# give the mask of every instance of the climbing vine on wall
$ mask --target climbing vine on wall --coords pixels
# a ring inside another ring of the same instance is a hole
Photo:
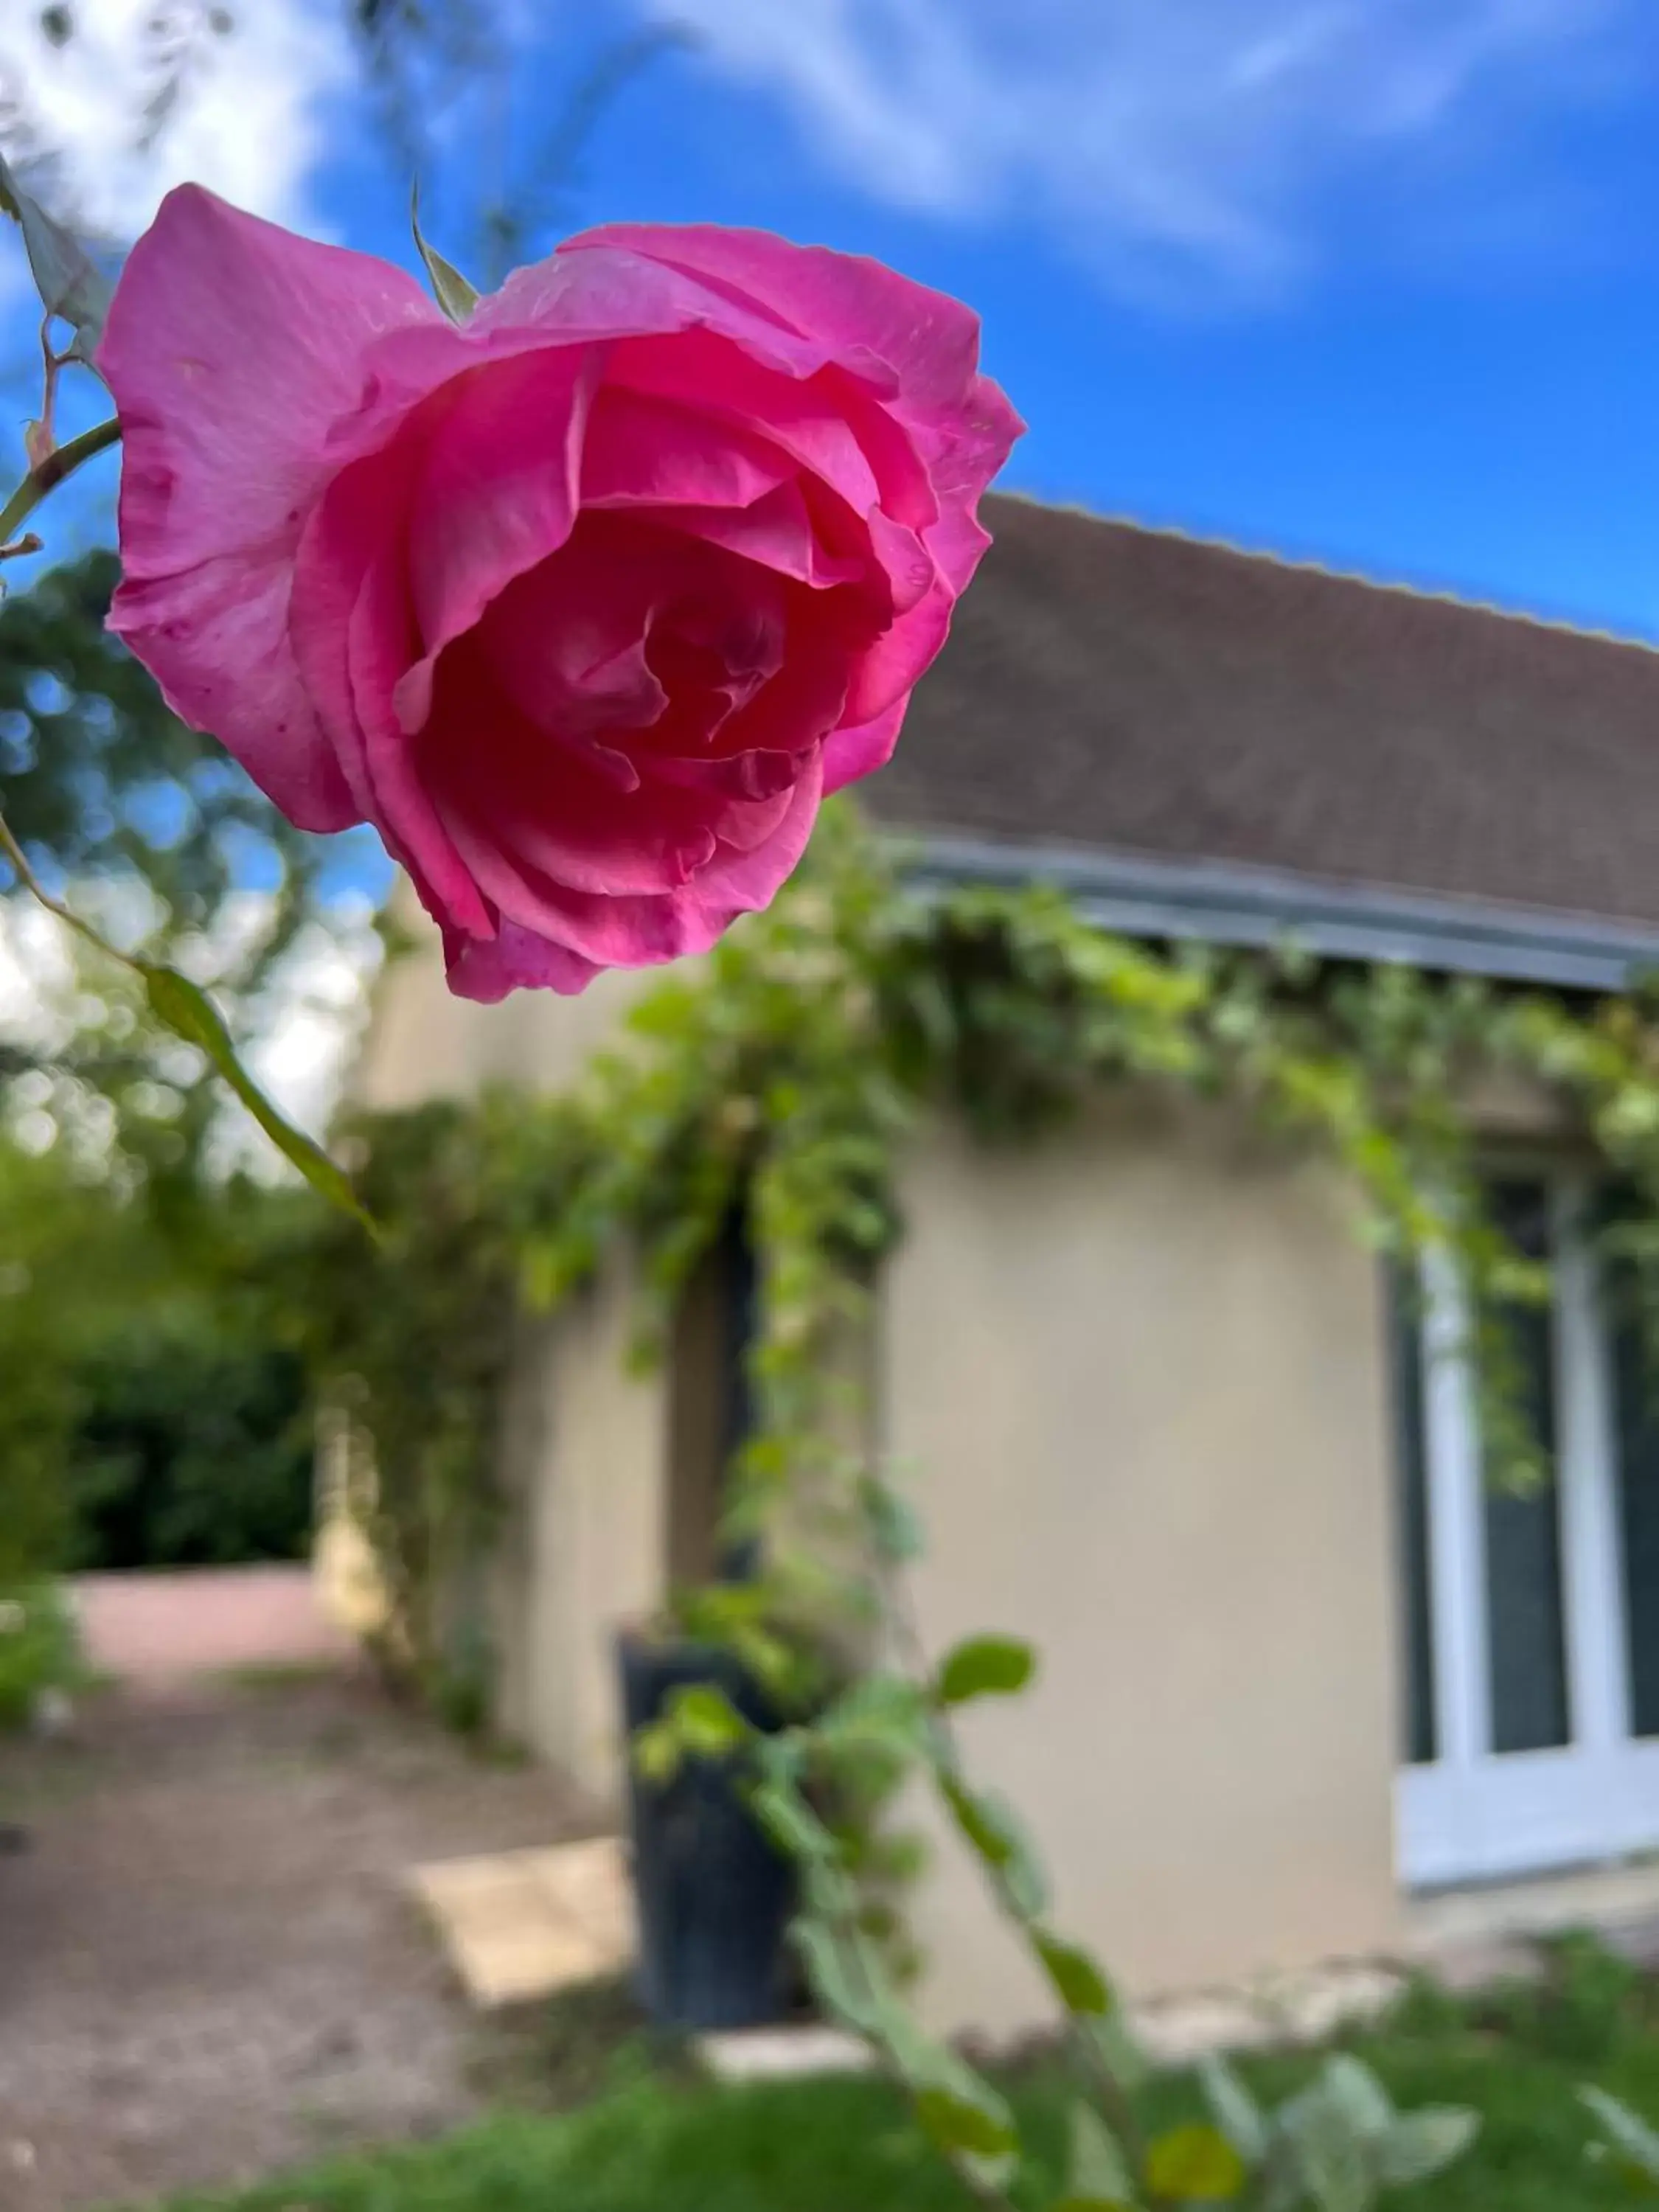
[[[906,1850],[881,1814],[907,1777],[920,1777],[986,1874],[993,1898],[1050,1988],[1079,2072],[1067,2179],[1053,2212],[1160,2212],[1194,2199],[1357,2212],[1461,2154],[1474,2122],[1457,2111],[1396,2112],[1376,2081],[1344,2057],[1279,2109],[1258,2109],[1223,2067],[1211,2070],[1212,2124],[1145,2136],[1130,2095],[1135,2059],[1102,1966],[1052,1923],[1040,1859],[1013,1810],[967,1772],[951,1720],[957,1705],[1019,1689],[1036,1657],[1012,1638],[980,1637],[933,1662],[908,1611],[902,1572],[918,1537],[904,1501],[860,1450],[856,1365],[843,1356],[866,1318],[878,1261],[900,1234],[896,1170],[906,1139],[929,1113],[955,1112],[988,1144],[1039,1142],[1115,1084],[1210,1103],[1287,1148],[1322,1152],[1346,1171],[1358,1231],[1411,1281],[1426,1255],[1454,1260],[1468,1285],[1470,1337],[1494,1477],[1521,1484],[1540,1474],[1510,1322],[1516,1306],[1547,1296],[1547,1273],[1506,1242],[1482,1202],[1483,1102],[1494,1086],[1516,1091],[1629,1194],[1595,1225],[1653,1345],[1659,1346],[1659,1005],[1645,991],[1583,998],[1273,952],[1146,945],[1110,937],[1053,891],[915,890],[897,854],[832,811],[789,891],[688,970],[647,988],[615,1042],[562,1097],[501,1093],[359,1123],[359,1189],[382,1230],[378,1249],[332,1214],[297,1258],[313,1352],[374,1448],[370,1521],[404,1654],[441,1693],[454,1679],[457,1645],[450,1599],[488,1543],[502,1407],[520,1316],[580,1296],[614,1246],[637,1255],[639,1358],[657,1357],[690,1276],[742,1202],[763,1283],[750,1369],[755,1422],[729,1486],[732,1534],[766,1536],[752,1579],[680,1595],[679,1626],[735,1650],[795,1723],[757,1738],[713,1687],[683,1689],[634,1746],[647,1774],[689,1756],[737,1759],[751,1778],[755,1810],[801,1875],[796,1941],[819,2003],[867,2039],[974,2197],[1000,2212],[1025,2202],[1025,2145],[995,2085],[920,2027],[902,2000],[903,1923],[890,1900]],[[1601,2119],[1626,2148],[1642,2124],[1620,2107]]]
[[[1547,1279],[1488,1220],[1477,1173],[1480,1098],[1495,1083],[1535,1094],[1636,1197],[1611,1227],[1628,1294],[1659,1318],[1659,1006],[1644,989],[1596,999],[1315,959],[1304,953],[1143,945],[1108,935],[1053,890],[915,890],[902,854],[845,810],[829,810],[803,870],[772,909],[734,931],[697,969],[676,969],[646,990],[615,1042],[564,1096],[507,1093],[362,1119],[351,1133],[362,1193],[384,1232],[376,1249],[345,1219],[325,1219],[297,1260],[313,1359],[347,1389],[379,1468],[372,1530],[411,1653],[435,1663],[444,1617],[434,1591],[483,1542],[492,1510],[497,1421],[519,1316],[577,1295],[620,1239],[639,1254],[639,1357],[659,1351],[678,1297],[742,1193],[765,1285],[751,1368],[757,1420],[731,1491],[734,1530],[751,1534],[787,1498],[794,1534],[754,1583],[687,1596],[697,1626],[724,1637],[781,1687],[865,1597],[825,1565],[841,1547],[811,1540],[813,1523],[860,1520],[868,1473],[848,1447],[847,1362],[833,1355],[866,1315],[877,1261],[899,1234],[894,1164],[921,1116],[953,1110],[987,1143],[1035,1142],[1122,1082],[1227,1106],[1277,1143],[1321,1148],[1348,1170],[1358,1231],[1399,1261],[1441,1249],[1465,1271],[1494,1467],[1508,1480],[1535,1477],[1537,1444],[1519,1414],[1505,1312],[1547,1294]]]

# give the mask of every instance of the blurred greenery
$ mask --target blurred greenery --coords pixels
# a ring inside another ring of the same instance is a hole
[[[105,1570],[240,1563],[303,1557],[312,1526],[313,1455],[305,1372],[296,1354],[222,1318],[208,1297],[185,1291],[158,1316],[146,1311],[123,1317],[73,1374],[80,1409],[66,1458],[74,1567]]]
[[[72,1613],[58,1589],[48,1583],[36,1583],[0,1599],[0,1733],[20,1729],[29,1722],[43,1693],[53,1690],[72,1691],[85,1677],[77,1630]]]
[[[441,2144],[374,2154],[243,2194],[184,2199],[173,2212],[957,2212],[973,2200],[922,2140],[898,2094],[871,2078],[839,2078],[741,2087],[687,2087],[682,2061],[664,2067],[638,2033],[612,2045],[607,2087],[582,2110],[564,2116],[502,2115]],[[1402,2105],[1466,2104],[1484,2116],[1480,2139],[1463,2161],[1397,2200],[1430,2212],[1608,2212],[1632,2200],[1617,2165],[1600,2153],[1577,2087],[1590,2078],[1659,2118],[1659,2001],[1654,1983],[1582,1939],[1553,1955],[1540,1982],[1516,1982],[1468,2001],[1414,1990],[1389,2021],[1345,2044],[1373,2067]],[[1063,2160],[1066,2112],[1076,2092],[1055,2061],[1040,2057],[1003,2077],[1035,2152],[1036,2180],[1053,2185]],[[1189,2075],[1156,2076],[1139,2098],[1148,2124],[1168,2127],[1198,2117],[1202,2100]],[[1258,2093],[1275,2099],[1308,2081],[1317,2062],[1307,2052],[1246,2061],[1240,2070]],[[1594,2061],[1584,2057],[1584,2031],[1593,2019]]]
[[[100,919],[127,947],[154,957],[179,957],[234,1012],[249,1009],[303,927],[319,915],[330,846],[289,826],[214,741],[186,728],[167,708],[150,677],[102,626],[119,571],[114,554],[97,550],[42,574],[27,591],[0,599],[0,796],[12,831],[48,884],[101,908]],[[0,1039],[0,1084],[49,1067],[55,1085],[96,1093],[119,1109],[124,1131],[172,1125],[163,1155],[184,1158],[210,1124],[216,1096],[204,1063],[186,1054],[182,1077],[177,1046],[162,1037],[108,963],[100,963],[59,995],[33,1033],[14,1023]],[[10,885],[3,907],[8,917],[27,911],[25,896]],[[158,1113],[158,1077],[171,1111]]]
[[[145,1185],[128,1188],[57,1146],[34,1155],[0,1133],[0,1593],[40,1573],[65,1569],[216,1563],[291,1556],[303,1549],[310,1528],[312,1442],[307,1379],[299,1354],[283,1340],[282,1312],[267,1287],[261,1255],[280,1248],[313,1203],[308,1194],[235,1178],[204,1188],[193,1206],[174,1188],[164,1209]]]

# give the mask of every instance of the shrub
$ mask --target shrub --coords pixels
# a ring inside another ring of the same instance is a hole
[[[0,1597],[0,1731],[17,1729],[29,1723],[41,1694],[53,1689],[71,1690],[84,1681],[85,1673],[76,1620],[61,1592],[52,1584],[33,1584]]]
[[[75,1376],[82,1410],[69,1446],[67,1480],[76,1527],[75,1562],[79,1567],[106,1569],[232,1564],[301,1557],[308,1543],[313,1512],[313,1455],[304,1371],[297,1356],[281,1347],[214,1330],[204,1299],[202,1307],[160,1322],[137,1319],[109,1337],[81,1364]]]

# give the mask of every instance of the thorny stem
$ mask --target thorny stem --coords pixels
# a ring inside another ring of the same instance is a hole
[[[0,547],[10,543],[21,523],[52,490],[86,462],[116,442],[121,434],[118,419],[112,416],[52,451],[30,470],[0,513]]]

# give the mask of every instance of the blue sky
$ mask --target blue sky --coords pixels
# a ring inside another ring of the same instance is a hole
[[[520,149],[609,40],[671,15],[700,33],[697,50],[661,57],[605,118],[587,161],[578,216],[752,222],[884,258],[974,302],[986,321],[986,358],[1032,427],[1004,481],[1033,493],[1627,632],[1659,634],[1659,15],[1650,0],[601,0],[598,8],[520,1],[522,44],[514,82]],[[332,235],[405,256],[402,190],[389,180],[325,0],[241,0],[240,21],[160,171],[97,185],[108,141],[88,137],[84,173],[118,216],[181,170]],[[466,183],[500,157],[495,111],[475,101],[447,116],[448,159],[427,187],[434,229],[464,258]],[[138,0],[82,0],[112,58],[138,15]],[[85,116],[41,76],[49,112],[85,136]]]
[[[1659,634],[1659,24],[1650,0],[671,0],[705,38],[700,52],[661,58],[608,115],[586,167],[581,216],[752,222],[878,256],[971,301],[984,316],[986,358],[1031,426],[1004,481],[1035,493],[1607,627]],[[643,10],[617,0],[577,34],[542,33],[520,112],[557,99],[607,35],[636,27]],[[319,204],[366,235],[385,226],[358,179],[336,171],[318,179]]]

